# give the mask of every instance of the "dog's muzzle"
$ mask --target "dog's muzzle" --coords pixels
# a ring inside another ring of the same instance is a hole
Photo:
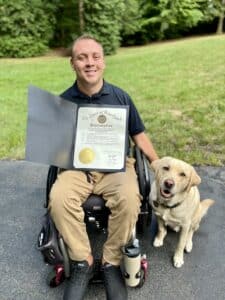
[[[163,183],[163,187],[160,188],[160,193],[163,198],[168,199],[172,198],[174,195],[171,191],[175,184],[173,180],[171,179],[166,179]]]

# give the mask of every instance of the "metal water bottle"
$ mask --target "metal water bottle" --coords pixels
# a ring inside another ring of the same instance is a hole
[[[141,256],[139,244],[139,240],[135,238],[132,242],[122,247],[123,259],[124,276],[125,278],[126,284],[131,287],[135,287],[139,285],[141,278]]]

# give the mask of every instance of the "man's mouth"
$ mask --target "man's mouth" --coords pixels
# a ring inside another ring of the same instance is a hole
[[[86,70],[85,73],[90,74],[92,74],[96,73],[96,70]]]
[[[173,197],[174,196],[172,192],[171,194],[171,191],[167,189],[164,189],[160,188],[160,193],[163,198],[169,199]]]

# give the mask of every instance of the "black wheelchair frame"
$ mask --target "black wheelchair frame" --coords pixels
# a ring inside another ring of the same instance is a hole
[[[57,230],[48,212],[48,210],[43,218],[43,222],[41,230],[38,236],[37,248],[42,254],[45,262],[55,267],[53,269],[49,274],[47,278],[47,284],[52,287],[56,287],[66,278],[70,277],[70,262],[66,247],[62,237]],[[137,146],[133,146],[133,156],[136,160],[135,165],[140,191],[142,198],[141,210],[138,217],[138,221],[137,221],[134,235],[137,233],[142,234],[146,228],[150,225],[152,217],[152,210],[149,203],[150,186],[150,173],[147,160],[142,151]],[[92,194],[86,201],[83,206],[85,214],[85,223],[93,227],[97,230],[105,232],[107,231],[107,227],[108,215],[111,213],[105,205],[104,199],[99,196]],[[49,196],[51,188],[55,181],[60,168],[54,166],[50,166],[48,171],[46,189],[46,199],[44,207],[47,209],[49,201]],[[96,270],[93,282],[101,282],[100,267],[100,261],[96,261]],[[143,275],[139,285],[139,287],[143,285],[145,278],[146,268],[144,265]]]

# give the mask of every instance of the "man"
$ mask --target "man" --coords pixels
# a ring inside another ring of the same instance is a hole
[[[72,170],[68,170],[59,174],[56,181],[51,190],[49,208],[52,218],[58,230],[63,237],[68,249],[69,256],[71,261],[71,275],[65,288],[64,296],[64,300],[74,300],[83,299],[89,281],[93,273],[93,258],[84,220],[84,213],[81,206],[91,193],[102,195],[111,212],[108,224],[108,236],[103,248],[102,264],[104,281],[108,300],[123,300],[127,299],[127,292],[124,280],[120,270],[121,254],[121,246],[125,245],[130,239],[132,235],[132,231],[136,223],[140,207],[140,198],[136,176],[134,168],[134,158],[126,158],[126,168],[125,172],[106,173],[89,171],[89,179],[84,171]],[[134,142],[145,154],[150,162],[158,158],[158,157],[150,141],[144,133],[144,126],[135,107],[127,93],[116,87],[104,81],[103,76],[105,66],[103,49],[100,43],[90,36],[82,36],[74,42],[72,49],[71,65],[76,74],[76,81],[73,86],[66,90],[61,96],[64,98],[77,103],[84,103],[116,105],[129,105],[128,132]]]

